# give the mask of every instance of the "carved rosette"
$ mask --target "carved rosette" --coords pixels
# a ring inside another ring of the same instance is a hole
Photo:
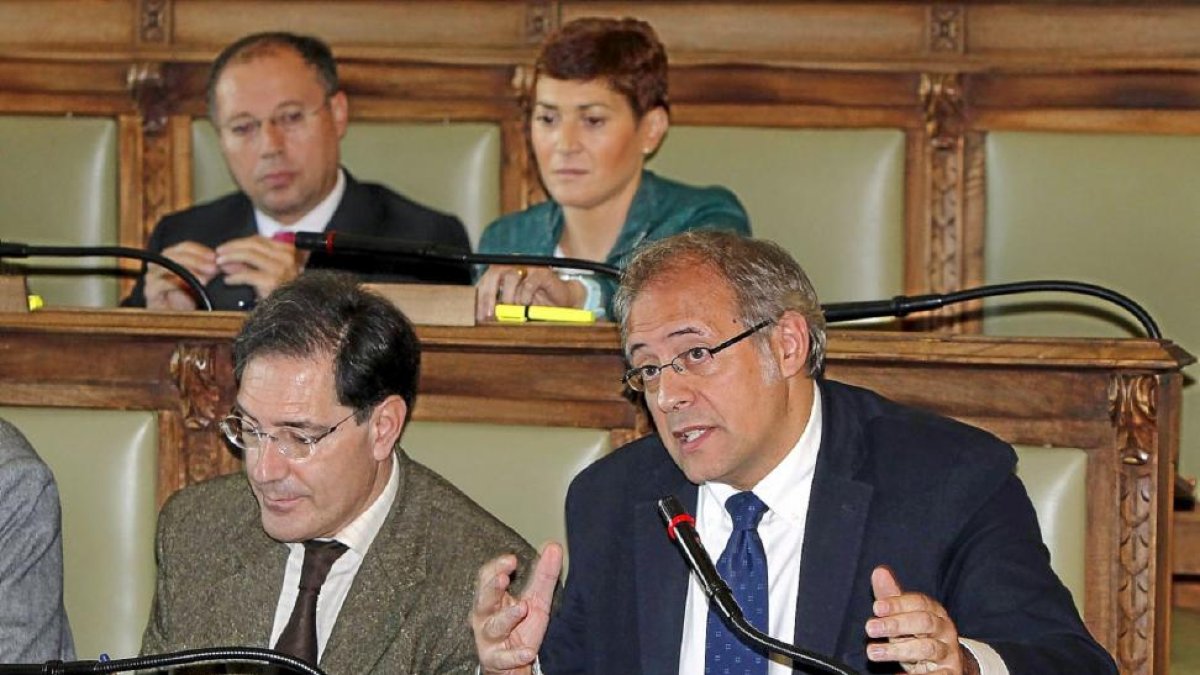
[[[1151,672],[1154,629],[1154,607],[1155,505],[1152,499],[1156,472],[1157,382],[1153,375],[1115,376],[1109,386],[1110,417],[1116,432],[1117,447],[1123,466],[1120,478],[1120,505],[1122,524],[1119,558],[1118,599],[1119,618],[1117,655],[1122,673],[1137,674]]]
[[[139,18],[139,36],[142,43],[166,43],[170,30],[170,5],[168,0],[141,0]]]
[[[172,355],[170,371],[180,395],[180,415],[183,428],[181,438],[186,465],[187,483],[193,483],[225,473],[228,453],[217,429],[218,417],[224,413],[222,398],[222,377],[218,371],[219,353],[215,345],[181,343]]]
[[[554,4],[546,0],[531,0],[526,3],[525,32],[525,41],[530,44],[540,44],[544,39],[556,26]]]
[[[965,47],[963,37],[965,33],[965,14],[963,8],[958,5],[935,5],[930,8],[929,19],[929,50],[934,53],[940,53],[963,54]]]
[[[964,100],[960,77],[956,74],[924,74],[921,79],[919,94],[923,108],[927,143],[926,154],[928,183],[927,200],[929,235],[927,271],[930,292],[949,292],[962,288],[962,247],[964,220],[965,169],[964,164],[965,139]]]

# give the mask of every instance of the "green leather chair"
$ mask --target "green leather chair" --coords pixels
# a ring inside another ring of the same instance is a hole
[[[498,125],[478,123],[412,124],[368,122],[352,122],[342,143],[342,164],[359,180],[381,183],[423,204],[458,216],[466,226],[473,246],[477,242],[482,229],[500,214],[500,133]],[[196,202],[211,200],[236,189],[220,153],[217,135],[208,120],[197,120],[193,125],[193,197]]]
[[[53,471],[58,485],[62,504],[64,561],[64,596],[79,659],[94,659],[104,652],[115,659],[137,656],[152,601],[155,583],[154,537],[157,513],[155,497],[157,474],[157,418],[153,413],[134,411],[102,411],[77,409],[0,407],[0,415],[19,428]]]
[[[748,211],[754,236],[775,241],[790,251],[807,271],[824,303],[887,298],[904,292],[904,195],[905,139],[902,131],[869,129],[823,129],[711,128],[674,126],[648,168],[663,176],[697,185],[720,185],[733,190]]]
[[[66,116],[62,117],[0,116],[0,239],[35,245],[116,245],[118,241],[118,181],[117,126],[113,119]],[[116,269],[113,259],[29,258],[18,263],[34,268],[66,268],[59,272],[29,276],[30,291],[43,297],[49,306],[114,306],[118,299],[118,278],[111,274],[72,275],[69,269],[83,267]]]
[[[987,225],[985,247],[985,277],[989,284],[1038,278],[1064,278],[1101,284],[1125,293],[1143,305],[1158,321],[1165,336],[1195,354],[1200,353],[1200,313],[1195,293],[1200,287],[1200,266],[1195,258],[1200,247],[1200,190],[1196,189],[1200,166],[1200,136],[990,132],[986,148]],[[1141,336],[1140,328],[1121,310],[1086,299],[1055,294],[989,302],[983,326],[992,335]],[[1193,383],[1184,388],[1179,472],[1190,476],[1200,473],[1200,388]]]
[[[1025,485],[1035,509],[1044,540],[1050,553],[1051,565],[1071,593],[1079,610],[1083,611],[1086,585],[1087,481],[1087,454],[1080,449],[1016,446],[1018,458],[1017,474]]]
[[[565,543],[564,505],[567,487],[578,472],[611,450],[607,430],[477,424],[413,422],[405,432],[402,444],[411,456],[444,476],[477,502],[510,526],[536,547],[551,539]]]
[[[405,433],[403,444],[409,454],[453,482],[469,496],[512,527],[536,547],[551,539],[565,543],[564,504],[568,485],[578,472],[610,451],[607,432],[601,430],[448,423],[413,422]],[[1018,471],[1033,502],[1054,568],[1082,610],[1086,577],[1086,453],[1076,449],[1018,447]]]

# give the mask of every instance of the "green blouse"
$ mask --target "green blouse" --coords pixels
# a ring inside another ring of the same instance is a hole
[[[689,230],[713,229],[734,231],[750,237],[751,232],[747,214],[735,195],[729,190],[719,187],[694,187],[660,177],[649,171],[644,171],[622,230],[604,262],[622,269],[633,251],[644,242],[659,240]],[[519,212],[501,217],[486,228],[479,242],[478,252],[553,256],[564,227],[563,209],[551,199]],[[597,276],[603,297],[603,305],[611,311],[610,303],[617,282],[604,276]]]

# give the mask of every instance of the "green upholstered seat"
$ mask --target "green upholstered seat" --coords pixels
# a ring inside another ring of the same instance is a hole
[[[721,185],[734,191],[747,209],[755,236],[779,242],[803,265],[825,303],[893,297],[904,291],[904,134],[897,130],[803,130],[729,127],[713,128],[674,126],[649,167],[662,176],[697,185]]]
[[[608,432],[604,430],[454,423],[413,422],[406,431],[402,443],[409,455],[442,475],[536,546],[550,539],[565,543],[564,506],[567,487],[577,473],[610,450]]]
[[[370,122],[355,122],[350,125],[342,146],[342,163],[358,180],[381,183],[423,204],[458,216],[467,228],[472,244],[476,243],[483,228],[500,214],[500,133],[498,125],[479,123],[412,124]],[[211,200],[236,189],[221,156],[217,137],[211,123],[198,119],[193,125],[193,195],[196,202]]]
[[[1078,449],[1017,446],[1018,461],[1017,474],[1025,485],[1038,517],[1043,539],[1049,549],[1052,567],[1070,591],[1078,608],[1083,611],[1086,584],[1087,482],[1087,454]]]
[[[19,428],[54,472],[62,501],[65,601],[79,659],[94,659],[104,652],[116,659],[137,656],[155,587],[154,535],[156,522],[157,417],[151,412],[1,407],[0,415]]]
[[[113,119],[80,117],[0,116],[0,239],[34,245],[116,245],[118,241],[118,189],[117,126]],[[30,275],[30,292],[41,295],[48,306],[115,306],[118,292],[113,259],[29,258],[19,263],[32,267],[55,268],[101,267],[111,271],[101,275],[80,275],[67,272]]]
[[[1200,353],[1200,313],[1195,293],[1200,287],[1200,188],[1200,136],[991,132],[988,136],[986,169],[987,215],[985,274],[989,283],[1041,278],[1063,278],[1102,284],[1133,297],[1157,319],[1165,336],[1193,353]],[[1142,335],[1128,315],[1116,308],[1086,299],[1055,294],[997,301],[988,305],[984,332],[997,335],[1119,336]],[[1191,383],[1184,388],[1180,464],[1181,474],[1200,474],[1200,389]],[[1195,378],[1195,365],[1187,371]]]

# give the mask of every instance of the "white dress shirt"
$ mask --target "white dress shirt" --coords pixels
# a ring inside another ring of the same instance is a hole
[[[339,168],[335,185],[332,191],[314,208],[296,222],[286,226],[257,208],[254,209],[256,226],[260,235],[269,239],[280,231],[293,232],[307,232],[316,233],[323,232],[331,220],[343,197],[346,187],[346,178],[343,170]]]
[[[319,659],[323,652],[354,579],[371,545],[390,512],[398,492],[398,459],[393,455],[390,476],[384,490],[368,509],[335,535],[334,539],[349,547],[347,551],[334,563],[318,596],[316,622]],[[288,543],[289,553],[281,590],[274,617],[274,623],[268,644],[274,646],[290,619],[297,597],[305,549],[303,543]]]
[[[769,507],[757,528],[767,556],[768,580],[768,634],[789,644],[794,641],[796,622],[805,618],[796,616],[802,546],[817,457],[822,437],[823,416],[820,391],[814,382],[813,404],[807,425],[794,447],[777,466],[754,487],[753,492]],[[696,513],[696,527],[707,553],[715,562],[723,551],[732,532],[732,519],[724,506],[726,500],[739,490],[726,484],[708,482],[699,487]],[[689,579],[679,663],[679,675],[704,675],[708,603],[700,582],[692,574]],[[981,666],[981,675],[1008,675],[1008,670],[999,656],[990,646],[974,640],[959,639],[972,653]],[[767,675],[790,675],[794,671],[790,660],[773,654]]]

